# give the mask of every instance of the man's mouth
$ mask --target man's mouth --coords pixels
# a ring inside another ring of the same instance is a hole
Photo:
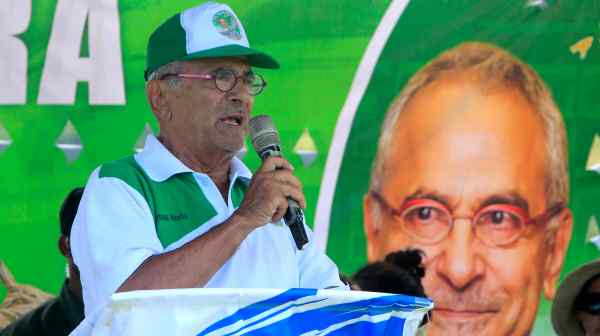
[[[434,318],[438,318],[454,320],[469,320],[489,317],[497,312],[496,310],[486,309],[466,309],[444,308],[435,308],[433,312]]]
[[[241,126],[243,122],[244,119],[243,116],[239,115],[233,115],[222,118],[219,119],[219,120],[224,123],[231,126]]]

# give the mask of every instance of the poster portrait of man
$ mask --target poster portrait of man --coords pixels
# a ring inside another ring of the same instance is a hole
[[[553,296],[571,235],[572,217],[568,206],[568,184],[566,134],[561,115],[547,87],[534,70],[505,51],[489,44],[463,43],[432,60],[412,77],[387,111],[371,178],[370,188],[365,197],[364,221],[369,260],[379,260],[391,252],[409,247],[422,249],[426,254],[424,284],[428,295],[435,301],[436,309],[428,330],[429,335],[487,334],[508,335],[525,335],[532,329],[541,292],[550,300]]]

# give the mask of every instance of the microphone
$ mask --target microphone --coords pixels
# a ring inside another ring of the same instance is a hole
[[[261,115],[251,118],[249,122],[251,139],[254,149],[263,161],[267,158],[272,156],[279,157],[283,157],[280,144],[279,134],[273,123],[271,117],[266,115]],[[285,221],[291,232],[297,248],[301,250],[308,241],[308,237],[304,227],[304,214],[298,203],[293,199],[288,197],[288,208],[284,216]]]

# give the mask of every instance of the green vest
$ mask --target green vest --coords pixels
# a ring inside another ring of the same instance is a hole
[[[102,165],[99,174],[99,178],[111,177],[120,179],[129,186],[139,192],[146,202],[152,214],[158,238],[165,248],[205,223],[216,215],[217,211],[208,200],[193,176],[193,172],[188,172],[176,174],[161,182],[153,181],[135,160],[133,156]],[[240,204],[249,183],[247,178],[240,177],[235,180],[231,193],[232,203],[237,208]]]

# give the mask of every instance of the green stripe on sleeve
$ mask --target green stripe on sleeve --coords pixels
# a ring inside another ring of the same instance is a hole
[[[99,178],[115,177],[121,180],[137,191],[143,196],[152,212],[158,237],[165,248],[200,226],[215,216],[217,212],[205,196],[191,173],[183,173],[174,175],[162,182],[157,182],[151,179],[136,162],[133,156],[101,166]]]

